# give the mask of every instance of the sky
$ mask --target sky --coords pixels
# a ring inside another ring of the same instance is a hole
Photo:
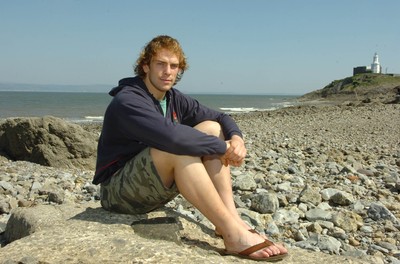
[[[370,65],[376,51],[384,73],[400,73],[400,1],[396,0],[223,0],[168,0],[137,1],[133,0],[0,0],[0,83],[50,84],[73,85],[104,85],[115,86],[121,78],[133,76],[133,66],[142,48],[154,37],[160,35],[170,35],[179,41],[188,59],[189,69],[175,88],[187,93],[260,94],[301,95],[324,87],[334,80],[341,79],[352,75],[353,67]]]

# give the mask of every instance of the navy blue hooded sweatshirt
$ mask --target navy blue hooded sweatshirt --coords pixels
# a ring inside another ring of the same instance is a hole
[[[173,88],[166,93],[167,103],[167,111],[165,118],[159,102],[151,95],[142,79],[139,76],[120,80],[119,85],[111,90],[109,94],[114,97],[106,110],[101,134],[98,144],[96,170],[93,183],[98,184],[107,180],[130,159],[147,147],[155,148],[164,151],[180,155],[201,156],[215,154],[224,154],[226,150],[226,143],[215,136],[206,135],[192,127],[206,120],[213,120],[221,124],[225,138],[229,139],[234,135],[242,136],[241,132],[236,124],[230,116],[203,106],[196,100]]]

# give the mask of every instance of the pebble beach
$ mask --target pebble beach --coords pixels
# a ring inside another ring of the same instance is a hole
[[[367,255],[376,256],[386,263],[400,263],[400,104],[365,103],[357,105],[352,104],[332,105],[301,105],[275,110],[232,115],[243,132],[248,152],[245,164],[238,168],[232,168],[232,178],[236,204],[242,217],[259,231],[265,233],[276,241],[284,242],[288,248],[295,247],[332,254],[361,257]],[[99,200],[99,187],[92,184],[93,170],[47,167],[24,161],[12,161],[0,156],[0,234],[4,231],[12,210],[18,207],[31,207],[37,204],[57,204],[95,202]],[[205,218],[179,195],[166,206],[199,222],[209,224]],[[100,124],[80,124],[88,131],[99,134],[101,128]]]

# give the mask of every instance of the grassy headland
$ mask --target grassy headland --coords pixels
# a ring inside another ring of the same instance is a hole
[[[323,88],[304,95],[299,99],[303,101],[316,100],[339,101],[378,101],[384,103],[390,103],[395,102],[398,100],[400,92],[400,76],[396,76],[383,74],[374,74],[369,73],[365,74],[360,74],[342,79],[333,81]]]

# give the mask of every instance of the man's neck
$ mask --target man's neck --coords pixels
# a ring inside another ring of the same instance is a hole
[[[158,90],[154,87],[152,85],[146,77],[144,80],[145,85],[148,90],[150,94],[152,94],[155,99],[159,101],[163,100],[164,97],[165,99],[166,92],[162,92]]]

